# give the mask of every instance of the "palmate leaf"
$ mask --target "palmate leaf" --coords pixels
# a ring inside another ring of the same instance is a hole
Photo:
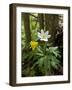
[[[60,65],[60,61],[56,58],[58,57],[52,55],[52,54],[49,55],[49,59],[51,63],[51,65],[52,67],[58,69],[56,68]]]
[[[39,61],[37,62],[40,68],[41,67],[42,69],[44,61],[44,57],[37,60]]]
[[[37,48],[37,52],[42,53],[43,55],[43,51],[40,46],[38,47]]]
[[[60,57],[60,53],[57,47],[48,47],[50,48],[45,50],[47,51],[52,54],[53,54],[57,57]]]
[[[41,53],[37,53],[35,54],[41,57],[43,57],[45,55]]]
[[[59,64],[60,66],[59,60],[55,58],[55,59],[51,61],[51,65],[53,68],[58,69]]]
[[[32,71],[35,71],[36,68],[38,68],[39,70],[43,75],[52,75],[52,73],[54,73],[54,70],[58,70],[59,66],[60,66],[60,61],[58,57],[60,54],[57,48],[51,47],[48,48],[46,46],[45,53],[44,53],[44,49],[42,47],[39,46],[39,47],[36,48],[35,51],[33,51],[32,50],[26,53],[25,53],[26,55],[25,55],[25,60],[29,60],[32,63],[31,67],[30,67]],[[53,69],[55,69],[53,70]],[[37,71],[36,71],[37,72]]]
[[[51,64],[52,67],[56,69],[58,69],[58,64],[57,63],[52,61]]]
[[[44,69],[46,76],[49,72],[50,68],[50,61],[48,60],[48,56],[47,55],[43,58],[45,59],[44,62]]]
[[[29,52],[23,52],[22,58],[23,56],[25,61],[26,58],[26,60],[30,60],[33,56],[33,53],[31,51]]]
[[[46,48],[46,52],[45,50],[46,53],[43,52],[43,48],[42,50],[41,47],[40,47],[37,52],[36,55],[39,57],[36,62],[37,62],[37,64],[42,72],[46,74],[44,75],[51,74],[52,71],[53,73],[52,69],[55,68],[53,69],[58,69],[59,65],[60,67],[60,62],[58,58],[58,57],[60,54],[58,50],[58,48],[54,47]]]
[[[46,60],[44,56],[43,58],[39,58],[37,63],[39,67],[39,71],[40,69],[43,74],[47,72],[47,62],[45,62]]]

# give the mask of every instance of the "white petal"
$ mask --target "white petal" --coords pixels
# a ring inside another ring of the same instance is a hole
[[[45,39],[45,41],[48,41],[48,39]]]
[[[48,41],[48,39],[42,39],[42,38],[39,40],[44,41]]]
[[[38,37],[41,38],[41,33],[38,32]]]
[[[38,32],[38,35],[42,34]]]
[[[42,28],[41,30],[41,34],[44,34],[44,30]]]
[[[48,35],[49,31],[46,31],[45,34]]]

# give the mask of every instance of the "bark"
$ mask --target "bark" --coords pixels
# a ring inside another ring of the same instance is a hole
[[[49,42],[54,42],[56,33],[57,31],[57,29],[56,29],[58,25],[58,15],[49,14],[45,14],[45,31],[47,31],[48,29],[49,33],[50,35],[51,33],[51,39],[50,37]]]
[[[26,43],[28,44],[31,40],[31,35],[30,28],[30,24],[29,13],[23,13],[23,18],[24,16],[23,20],[24,18],[24,27],[26,39]]]
[[[44,29],[44,18],[43,14],[38,14],[38,17],[40,26],[40,30],[43,29]]]

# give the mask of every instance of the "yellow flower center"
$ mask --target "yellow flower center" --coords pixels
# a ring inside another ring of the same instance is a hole
[[[31,41],[30,44],[33,51],[38,45],[38,42],[34,41]]]

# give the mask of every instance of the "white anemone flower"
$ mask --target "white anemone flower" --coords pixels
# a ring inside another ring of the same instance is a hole
[[[47,30],[45,33],[43,29],[41,29],[41,34],[39,31],[38,34],[38,38],[42,41],[48,41],[48,37],[49,38],[52,36],[47,34],[49,34],[49,32]]]

